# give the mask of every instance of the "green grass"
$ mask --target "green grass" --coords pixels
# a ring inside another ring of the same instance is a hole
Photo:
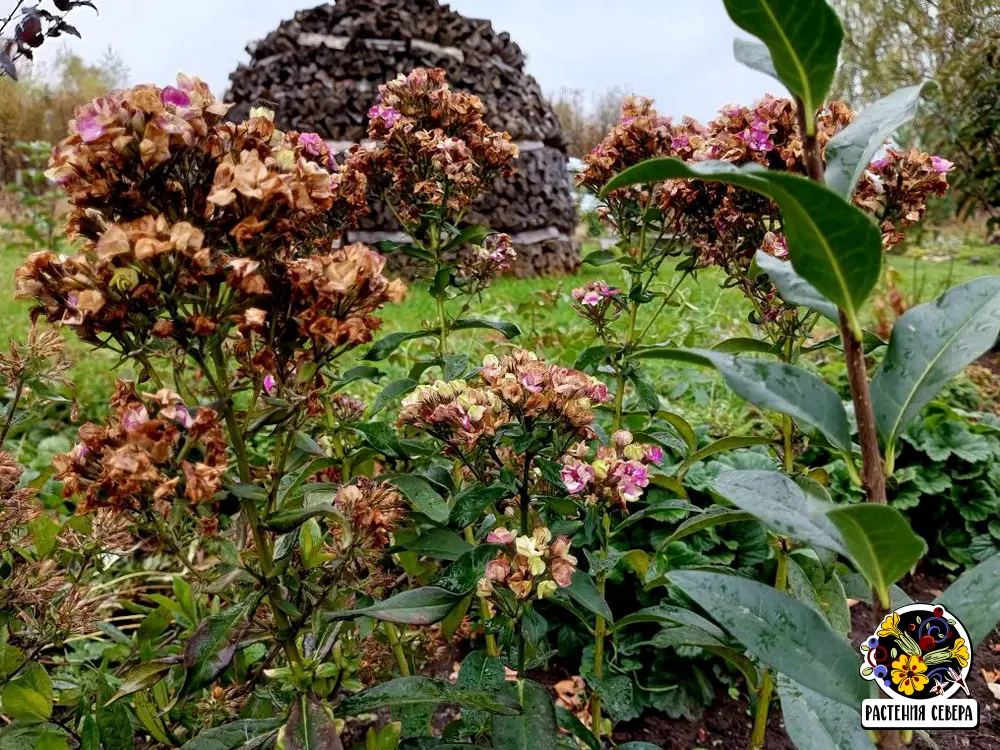
[[[502,279],[475,301],[467,315],[518,323],[524,334],[510,343],[492,331],[476,330],[453,333],[449,343],[452,351],[467,352],[475,363],[486,353],[516,345],[527,346],[546,359],[572,365],[581,350],[595,343],[592,331],[582,323],[570,304],[569,291],[589,280],[601,278],[620,285],[615,266],[600,268],[584,267],[573,276],[526,279]],[[747,306],[738,291],[721,288],[722,276],[712,268],[700,271],[696,280],[687,280],[677,295],[678,305],[665,310],[646,335],[647,342],[666,342],[675,346],[710,346],[731,336],[754,336],[754,329],[747,321]],[[898,272],[896,282],[908,301],[928,301],[953,285],[996,271],[995,265],[973,265],[964,260],[950,262],[892,257],[888,263]],[[88,417],[100,413],[110,394],[115,376],[132,376],[128,370],[111,372],[117,358],[107,352],[95,351],[67,333],[68,353],[74,364],[71,374],[82,413]],[[687,368],[680,377],[672,378],[670,367],[659,366],[658,380],[671,384],[660,389],[666,396],[700,404],[705,419],[723,419],[730,399],[711,374]],[[383,311],[384,324],[379,334],[435,327],[436,312],[433,299],[426,293],[426,283],[415,281],[405,302]],[[30,303],[13,299],[14,272],[22,259],[11,251],[0,249],[0,278],[6,279],[8,294],[0,294],[0,310],[7,335],[23,340],[29,326]],[[393,377],[404,375],[414,356],[427,353],[429,341],[412,341],[400,348],[382,367]],[[670,288],[676,279],[672,269],[665,269],[660,278],[662,288]],[[365,351],[364,347],[345,358],[345,367],[359,361]],[[639,329],[647,324],[649,309],[639,316]]]

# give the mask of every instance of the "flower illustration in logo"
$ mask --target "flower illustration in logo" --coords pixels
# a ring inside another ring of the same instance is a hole
[[[961,622],[939,605],[917,603],[901,607],[887,614],[877,625],[874,632],[860,647],[863,660],[861,675],[867,680],[875,681],[882,692],[892,698],[902,700],[945,700],[966,689],[965,680],[971,666],[971,653],[969,636]]]
[[[891,681],[897,685],[899,691],[906,695],[911,695],[915,692],[922,691],[928,682],[928,678],[925,674],[928,667],[920,657],[904,654],[892,663]]]

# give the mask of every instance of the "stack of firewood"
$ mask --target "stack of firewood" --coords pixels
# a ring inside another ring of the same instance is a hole
[[[444,68],[453,87],[479,94],[487,109],[487,120],[494,129],[508,131],[522,148],[516,174],[482,199],[471,219],[513,235],[521,261],[513,271],[520,276],[574,271],[578,263],[578,246],[572,238],[577,219],[566,166],[565,138],[557,118],[536,81],[524,72],[524,54],[506,33],[497,33],[488,20],[467,19],[434,0],[342,0],[298,13],[265,38],[247,46],[252,60],[232,73],[228,100],[236,104],[231,114],[237,119],[246,115],[250,105],[261,98],[275,103],[280,127],[319,133],[340,151],[365,138],[368,110],[374,102],[379,84],[419,66]],[[387,211],[376,210],[356,237],[371,240],[399,231]]]

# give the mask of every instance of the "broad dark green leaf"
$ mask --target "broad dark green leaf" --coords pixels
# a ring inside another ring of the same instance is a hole
[[[585,265],[590,265],[598,267],[616,262],[620,256],[610,250],[601,249],[589,253],[581,259],[581,263]]]
[[[568,595],[572,600],[592,613],[600,616],[608,623],[613,623],[613,615],[607,603],[598,590],[593,580],[588,574],[577,570],[573,575],[569,586],[559,590]]]
[[[559,727],[567,731],[569,735],[584,743],[590,750],[601,750],[600,744],[593,734],[576,715],[561,706],[555,706],[557,722]]]
[[[826,167],[825,176],[827,184],[830,188],[846,199],[851,198],[862,175],[886,140],[904,125],[916,116],[919,104],[928,88],[937,86],[930,81],[919,85],[902,88],[864,108],[852,123],[830,139],[825,148]]]
[[[455,685],[460,690],[483,692],[497,692],[503,687],[506,677],[505,667],[499,657],[491,656],[485,651],[477,651],[468,655],[462,662]],[[463,725],[469,734],[479,734],[487,728],[490,718],[488,712],[466,709],[462,714]]]
[[[820,313],[835,323],[839,323],[839,314],[836,305],[829,301],[811,284],[796,273],[791,263],[773,256],[759,249],[754,257],[754,266],[761,273],[767,274],[769,280],[777,289],[783,299],[788,302],[803,306]]]
[[[435,585],[461,596],[469,593],[474,590],[478,582],[484,574],[487,563],[494,558],[503,549],[499,545],[485,544],[471,548],[453,563],[440,575],[433,581]]]
[[[518,326],[509,322],[496,320],[476,318],[465,318],[454,321],[451,326],[451,330],[484,329],[491,329],[500,332],[505,338],[510,339],[520,335],[521,332]]]
[[[997,588],[1000,577],[1000,553],[991,557],[965,573],[952,583],[937,601],[961,621],[973,642],[971,647],[976,648],[990,634],[1000,621],[1000,593]]]
[[[869,695],[868,686],[860,676],[856,653],[849,643],[833,629],[817,611],[770,586],[739,576],[690,570],[669,572],[668,579],[720,623],[760,661],[823,695],[851,706],[857,706]]]
[[[293,703],[283,735],[283,750],[344,750],[333,718],[318,698],[311,693],[299,693]]]
[[[371,617],[378,620],[402,624],[429,625],[438,622],[447,616],[463,596],[436,586],[429,586],[407,590],[364,608],[328,613],[323,616],[330,621],[355,619],[359,617]]]
[[[712,622],[691,610],[671,605],[655,605],[640,610],[622,618],[615,624],[612,630],[619,631],[632,625],[653,623],[673,626],[682,625],[700,629],[716,639],[721,641],[726,639],[726,634]]]
[[[681,480],[694,464],[719,453],[761,445],[770,445],[774,443],[774,439],[758,436],[730,436],[716,441],[693,453],[675,468],[675,476]]]
[[[519,715],[521,711],[516,699],[510,696],[475,690],[463,690],[445,681],[417,676],[398,678],[381,684],[345,699],[338,708],[338,715],[354,715],[370,713],[379,708],[423,704],[453,703],[466,708],[476,709],[509,716]]]
[[[449,518],[449,525],[456,527],[464,527],[474,523],[479,519],[484,509],[490,505],[510,496],[510,490],[499,483],[487,486],[475,486],[459,494],[455,499]]]
[[[392,484],[399,488],[410,501],[414,509],[440,524],[447,523],[450,511],[444,498],[435,491],[429,482],[416,474],[395,476],[390,480]]]
[[[745,511],[718,507],[708,508],[705,512],[696,514],[686,519],[679,525],[670,536],[660,543],[660,548],[703,530],[724,524],[756,520],[753,514]]]
[[[471,545],[457,533],[449,529],[436,528],[422,533],[416,538],[401,545],[408,551],[442,560],[456,560],[471,549]]]
[[[370,416],[374,416],[387,406],[402,397],[414,390],[418,386],[418,381],[408,378],[404,378],[389,383],[377,396],[370,410]]]
[[[779,205],[788,242],[790,259],[796,272],[822,295],[844,311],[856,336],[861,337],[859,311],[880,277],[883,252],[879,229],[870,217],[825,186],[792,173],[763,170],[755,165],[739,168],[727,162],[709,161],[691,165],[672,158],[658,158],[643,162],[620,173],[605,186],[603,193],[636,184],[661,182],[670,179],[701,179],[726,183],[752,190],[772,198]]]
[[[836,72],[839,52],[843,37],[843,30],[837,15],[826,0],[724,0],[727,12],[737,26],[761,40],[767,47],[777,77],[801,102],[808,116],[808,132],[814,132],[813,114],[824,102]]]
[[[234,483],[226,487],[227,491],[234,496],[242,499],[257,500],[267,500],[267,494],[262,488],[252,484],[246,483]]]
[[[385,359],[391,355],[397,348],[407,341],[435,335],[436,331],[425,330],[420,331],[396,332],[388,334],[377,341],[373,345],[364,355],[364,359],[368,361],[380,361]]]
[[[205,730],[181,746],[181,750],[234,750],[242,747],[252,739],[276,730],[283,722],[278,719],[242,719]]]
[[[449,250],[461,247],[466,244],[479,245],[494,232],[490,227],[483,225],[470,225],[462,229],[452,238],[448,242],[441,250]]]
[[[808,493],[785,474],[773,471],[729,470],[720,474],[713,483],[712,487],[715,492],[737,507],[752,514],[779,534],[847,555],[848,550],[836,526],[826,514],[833,506]]]
[[[181,695],[187,695],[208,685],[229,666],[236,652],[239,640],[245,629],[245,620],[256,608],[261,598],[261,594],[253,594],[242,601],[231,606],[219,614],[206,617],[197,627],[185,646],[184,655],[184,665],[187,671]]]
[[[443,358],[444,362],[444,381],[452,381],[463,377],[468,369],[469,359],[467,355],[463,354],[445,354]]]
[[[777,686],[781,702],[782,714],[788,734],[799,750],[872,750],[873,746],[866,730],[862,728],[860,714],[854,708],[820,694],[779,673],[777,677]]]
[[[724,340],[712,347],[712,351],[725,354],[732,355],[751,353],[773,355],[777,354],[774,345],[760,339],[745,337],[734,337]]]
[[[679,510],[699,511],[700,509],[687,501],[678,499],[665,499],[663,500],[656,500],[639,510],[631,513],[615,528],[615,533],[619,532],[645,520],[661,520],[665,517],[672,520]]]
[[[685,443],[689,454],[697,450],[698,440],[693,428],[681,415],[663,410],[656,412],[656,417],[665,421],[675,430]]]
[[[4,715],[24,723],[36,723],[46,721],[52,715],[53,705],[53,693],[51,679],[43,666],[36,661],[26,665],[16,677],[5,684],[0,695]]]
[[[838,529],[857,568],[866,578],[878,595],[884,608],[890,605],[889,588],[900,579],[917,563],[927,550],[926,542],[914,533],[906,519],[897,509],[884,505],[869,503],[861,503],[833,508],[827,514]]]
[[[616,750],[664,750],[660,746],[644,741],[630,741],[616,746]]]
[[[780,412],[817,429],[836,447],[845,452],[851,451],[850,425],[840,397],[835,390],[814,374],[787,363],[759,358],[739,357],[710,350],[655,347],[638,350],[635,357],[679,360],[716,368],[735,392],[755,405]]]
[[[517,716],[496,715],[492,724],[492,740],[495,747],[507,750],[539,750],[543,748],[555,748],[557,744],[558,731],[552,699],[547,688],[528,679],[505,683],[501,696],[522,707],[523,713]]]
[[[596,345],[583,349],[578,356],[573,367],[578,370],[592,372],[598,367],[611,355],[615,353],[616,349],[602,345]]]
[[[153,661],[137,665],[126,673],[117,692],[110,698],[109,703],[113,702],[121,698],[148,688],[160,681],[171,668],[176,666],[176,662]]]
[[[761,42],[752,39],[736,38],[733,43],[733,55],[736,60],[747,67],[781,81],[767,46]]]
[[[953,288],[933,302],[917,306],[904,313],[895,323],[884,359],[871,384],[871,394],[878,430],[890,454],[907,425],[955,375],[993,346],[1000,331],[1000,275],[979,278]]]
[[[339,380],[335,381],[332,387],[332,391],[337,391],[358,380],[368,380],[372,382],[377,382],[380,378],[384,376],[383,372],[372,366],[361,365],[351,368],[343,373]]]
[[[352,425],[353,429],[360,433],[369,446],[390,458],[406,458],[405,450],[398,439],[392,425],[386,422],[372,421]]]
[[[788,557],[787,574],[787,591],[796,598],[822,614],[837,632],[847,636],[851,628],[851,617],[846,595],[839,577],[831,570],[825,570],[819,561],[803,554],[793,554]]]

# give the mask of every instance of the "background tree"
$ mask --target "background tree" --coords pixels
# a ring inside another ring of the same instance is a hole
[[[997,70],[1000,29],[1000,3],[996,0],[832,0],[844,24],[845,38],[833,91],[856,107],[873,101],[912,81],[935,79],[942,85],[940,94],[911,132],[920,134],[920,147],[956,161],[955,197],[958,209],[965,218],[978,210],[986,214],[990,229],[995,235],[1000,218],[1000,147],[997,125],[1000,120],[1000,75]]]
[[[629,95],[624,88],[615,86],[600,94],[591,95],[589,105],[582,89],[562,88],[553,99],[552,105],[566,134],[568,142],[568,154],[572,157],[582,158],[601,142],[605,135],[619,119],[622,100]]]

